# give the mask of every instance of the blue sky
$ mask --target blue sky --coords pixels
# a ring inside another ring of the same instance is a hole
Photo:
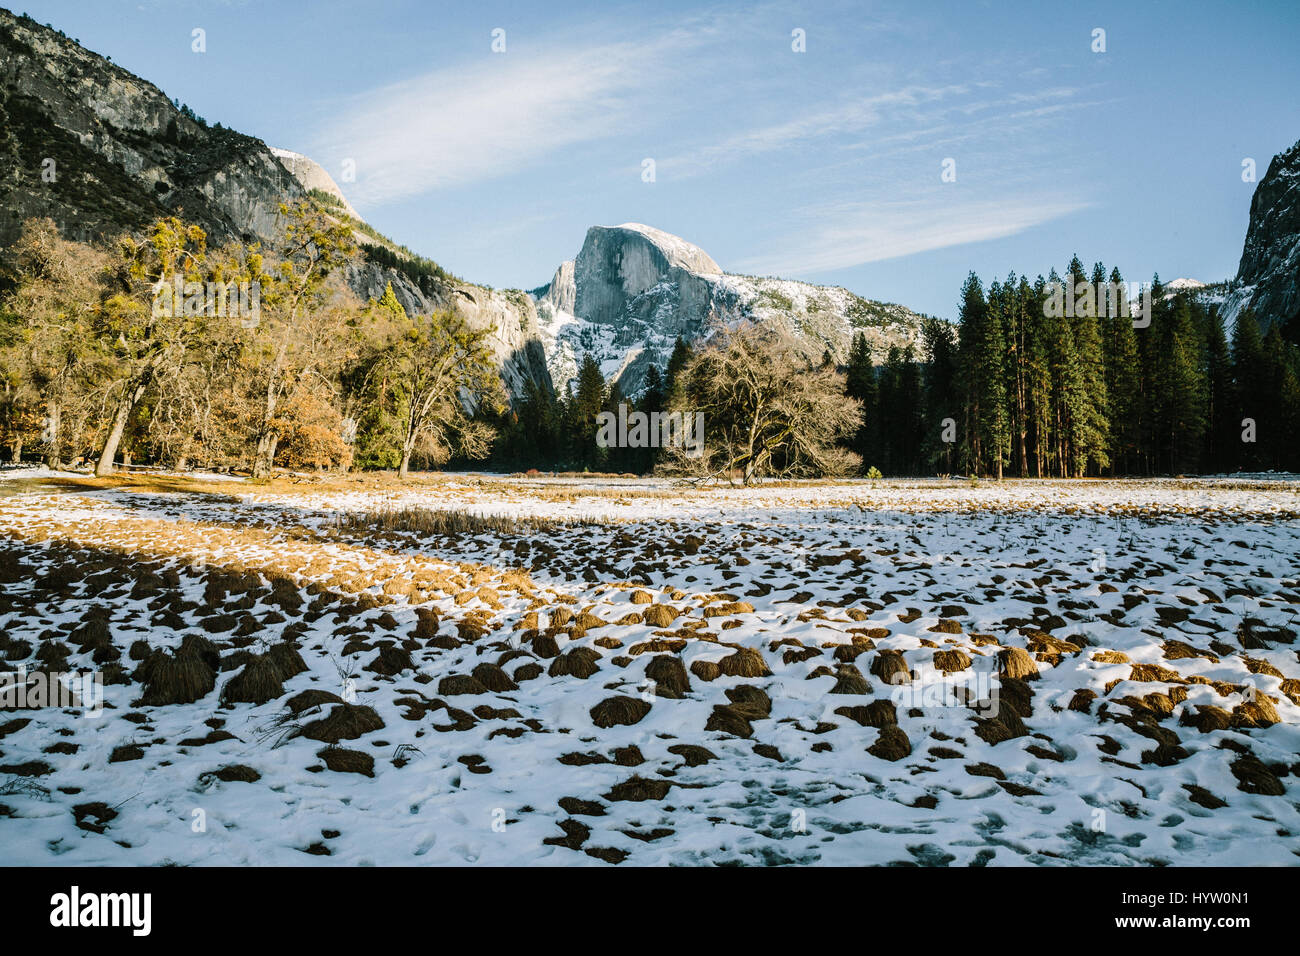
[[[682,4],[658,0],[629,3],[430,3],[413,0],[226,0],[12,0],[13,5],[151,81],[207,118],[313,157],[339,179],[345,160],[355,161],[356,180],[340,184],[358,210],[380,230],[470,280],[502,287],[536,287],[579,250],[588,225],[641,221],[696,242],[728,271],[808,279],[951,318],[963,278],[972,268],[984,278],[1063,267],[1073,254],[1119,266],[1128,279],[1188,276],[1211,282],[1236,273],[1254,185],[1241,180],[1242,158],[1255,158],[1261,178],[1272,156],[1300,138],[1300,2],[957,3],[898,2]],[[206,53],[191,52],[191,30],[206,30]],[[1091,51],[1095,28],[1105,29],[1106,53]],[[505,30],[505,52],[492,52],[492,30]],[[955,160],[956,182],[941,181],[944,160]],[[805,31],[806,52],[792,51],[794,29]],[[655,182],[642,181],[645,159],[655,160]]]

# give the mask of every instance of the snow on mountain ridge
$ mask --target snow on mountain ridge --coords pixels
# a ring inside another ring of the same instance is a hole
[[[664,367],[679,336],[688,343],[706,340],[719,325],[734,328],[745,322],[756,322],[792,332],[810,360],[819,361],[828,350],[837,361],[845,362],[854,333],[863,332],[879,362],[892,346],[919,348],[920,317],[902,306],[865,300],[841,287],[819,286],[800,281],[725,273],[707,253],[688,241],[638,222],[612,227],[592,226],[576,259],[562,264],[549,284],[530,293],[535,303],[549,371],[556,389],[562,394],[576,375],[582,356],[590,353],[625,395],[636,396],[643,390],[645,373],[651,363]]]

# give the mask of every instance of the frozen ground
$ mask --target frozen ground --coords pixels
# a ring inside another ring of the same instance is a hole
[[[1296,865],[1300,848],[1299,496],[1296,482],[1276,479],[1133,482],[890,482],[696,490],[665,483],[457,476],[400,487],[370,478],[325,485],[94,483],[32,473],[0,493],[0,668],[104,673],[104,713],[50,708],[0,712],[0,844],[7,862],[26,864],[988,864]],[[468,530],[433,534],[426,509],[469,511]],[[370,512],[389,512],[389,531],[367,523]]]

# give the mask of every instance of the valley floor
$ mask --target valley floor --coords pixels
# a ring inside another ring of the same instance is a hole
[[[1297,865],[1300,850],[1300,482],[1259,480],[803,483],[746,489],[691,489],[660,481],[433,476],[402,484],[376,477],[268,485],[164,476],[99,480],[35,474],[0,482],[0,671],[96,671],[106,679],[100,716],[78,706],[0,711],[0,848],[16,864],[548,864]]]

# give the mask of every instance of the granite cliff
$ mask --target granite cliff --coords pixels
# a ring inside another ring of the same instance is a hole
[[[1251,308],[1264,328],[1279,322],[1294,336],[1300,337],[1300,141],[1274,157],[1264,177],[1259,181],[1252,198],[1249,224],[1237,275],[1230,285],[1224,301],[1224,316],[1231,321],[1242,309]]]
[[[646,368],[652,363],[664,366],[678,336],[689,342],[707,339],[718,328],[748,322],[762,323],[793,334],[810,360],[819,361],[828,350],[837,361],[845,361],[854,333],[863,332],[880,360],[891,346],[919,345],[921,317],[902,306],[870,301],[841,288],[780,279],[727,274],[705,251],[683,239],[637,222],[613,227],[591,227],[575,260],[562,264],[549,284],[534,290],[552,380],[560,390],[576,375],[578,361],[589,352],[599,361],[606,378],[617,381],[624,394],[636,395],[642,387]]]

